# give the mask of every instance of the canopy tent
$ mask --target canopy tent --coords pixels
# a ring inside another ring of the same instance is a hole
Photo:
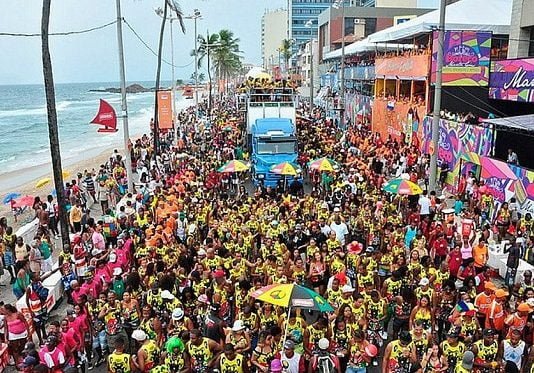
[[[514,132],[520,131],[529,132],[534,132],[534,114],[529,114],[531,115],[527,115],[508,117],[500,118],[486,119],[482,122],[489,124],[494,125],[497,129]]]
[[[349,45],[345,47],[345,56],[349,56],[371,51],[387,51],[403,49],[410,49],[414,46],[410,44],[394,44],[376,43],[370,42],[368,36],[367,38],[360,40]],[[333,51],[326,54],[323,58],[325,60],[333,59],[337,59],[341,57],[342,52],[341,48]]]
[[[508,35],[511,22],[512,0],[462,0],[455,3],[448,5],[446,11],[446,30],[484,31]],[[418,17],[372,34],[368,38],[370,42],[376,43],[401,40],[415,37],[422,34],[425,34],[437,29],[439,25],[439,9]]]

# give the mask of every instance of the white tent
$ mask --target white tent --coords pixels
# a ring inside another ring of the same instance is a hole
[[[484,31],[507,35],[509,32],[511,22],[512,0],[462,0],[447,6],[446,13],[446,30],[461,30]],[[431,32],[433,30],[437,29],[439,25],[439,10],[435,10],[418,17],[372,34],[368,38],[370,42],[376,43],[400,40]]]
[[[369,38],[366,38],[355,42],[345,47],[345,55],[348,56],[375,50],[380,51],[403,49],[411,49],[413,46],[410,44],[396,44],[374,43],[369,41]],[[334,51],[330,52],[325,55],[323,59],[326,60],[340,58],[341,56],[341,48]]]

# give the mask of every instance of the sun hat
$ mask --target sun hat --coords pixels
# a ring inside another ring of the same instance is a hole
[[[147,335],[146,334],[143,330],[139,329],[135,329],[132,334],[132,338],[140,342],[144,341],[147,339]]]
[[[419,285],[422,286],[430,285],[429,284],[430,282],[428,278],[425,277],[423,278],[419,281]]]
[[[113,276],[118,276],[122,275],[123,272],[122,269],[123,268],[117,267],[113,270]]]
[[[343,286],[341,290],[342,290],[342,293],[353,293],[355,289],[351,286],[351,285],[347,284]]]
[[[225,277],[225,273],[224,270],[220,269],[216,270],[213,274],[214,278],[221,278]]]
[[[171,300],[175,299],[175,296],[168,290],[163,290],[161,293],[161,298]]]
[[[509,293],[502,289],[497,289],[495,292],[495,297],[498,298],[503,298],[508,296],[509,294]]]
[[[516,309],[517,311],[522,312],[532,312],[532,308],[530,307],[528,303],[524,302],[524,303],[519,304]]]
[[[492,283],[494,282],[489,281],[485,281],[484,284],[484,288],[487,289],[492,290],[496,290],[496,286]]]
[[[183,309],[179,308],[177,308],[173,310],[172,315],[172,319],[176,321],[178,321],[182,319],[184,315],[184,313]]]
[[[327,350],[329,348],[330,344],[329,340],[325,338],[321,338],[318,343],[318,345],[319,349],[323,350]]]
[[[246,328],[242,320],[236,320],[233,325],[231,330],[234,332],[236,332],[244,330]]]
[[[378,350],[376,346],[373,344],[368,344],[365,348],[364,350],[366,355],[370,357],[374,357],[378,354]]]

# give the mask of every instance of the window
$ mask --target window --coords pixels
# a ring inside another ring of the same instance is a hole
[[[258,141],[258,154],[291,154],[295,152],[295,141],[289,140],[291,141]]]

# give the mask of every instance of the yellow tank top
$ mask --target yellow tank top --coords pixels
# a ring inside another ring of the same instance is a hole
[[[191,344],[191,342],[188,342],[188,352],[191,357],[192,362],[192,366],[200,367],[201,366],[206,366],[208,362],[212,359],[212,353],[209,347],[209,343],[207,338],[203,338],[199,346]]]
[[[480,359],[484,361],[484,362],[488,362],[495,361],[498,350],[498,344],[495,340],[489,346],[485,346],[484,342],[483,340],[479,340],[475,342],[475,346],[477,347],[477,352],[476,359]]]
[[[220,363],[221,373],[243,373],[243,368],[242,370],[243,362],[244,357],[240,354],[236,354],[236,356],[233,360],[229,360],[226,356],[225,354],[222,354],[220,358]]]
[[[131,373],[130,364],[130,360],[131,358],[129,354],[123,353],[119,353],[114,352],[108,356],[108,361],[110,373]]]
[[[147,358],[146,356],[145,363],[145,372],[149,372],[156,364],[156,363],[159,359],[159,349],[156,344],[153,340],[150,340],[149,342],[141,347],[141,349],[145,351]]]

